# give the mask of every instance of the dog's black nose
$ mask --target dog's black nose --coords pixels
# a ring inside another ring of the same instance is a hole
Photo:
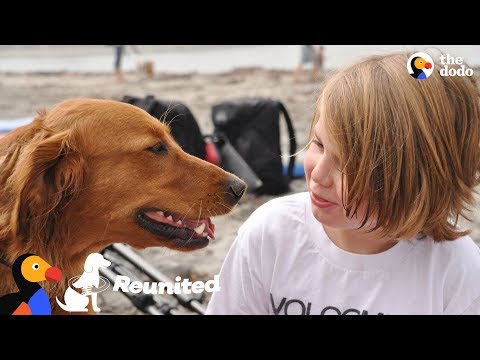
[[[236,178],[229,182],[229,189],[230,193],[235,199],[237,203],[244,194],[247,186],[245,182],[237,178]]]

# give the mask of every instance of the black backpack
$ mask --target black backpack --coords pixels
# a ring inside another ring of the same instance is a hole
[[[212,119],[216,133],[226,136],[233,146],[262,181],[263,185],[255,191],[259,194],[280,194],[290,191],[289,183],[293,176],[295,161],[296,143],[294,129],[289,115],[284,105],[279,101],[272,99],[257,97],[240,98],[218,103],[212,107]],[[285,174],[281,155],[280,134],[280,112],[284,115],[289,134],[289,154],[288,169]]]
[[[151,95],[141,98],[128,95],[125,95],[121,101],[140,107],[154,117],[162,120],[170,125],[171,134],[184,151],[201,159],[205,159],[205,142],[200,130],[198,123],[192,113],[186,105],[178,101],[170,101],[160,100]]]

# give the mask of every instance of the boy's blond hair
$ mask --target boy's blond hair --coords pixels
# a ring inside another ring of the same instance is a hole
[[[440,76],[441,65],[436,62],[432,75],[425,80],[417,80],[408,74],[407,64],[409,56],[406,52],[380,56],[371,56],[334,75],[328,82],[318,100],[316,113],[312,122],[312,130],[318,120],[319,106],[323,106],[325,117],[326,130],[338,150],[344,176],[342,182],[343,204],[349,217],[355,216],[360,202],[366,200],[367,210],[361,226],[365,225],[369,217],[374,214],[379,218],[375,229],[381,229],[385,235],[400,239],[407,239],[419,233],[425,236],[431,236],[435,241],[452,240],[469,233],[456,227],[459,216],[467,217],[465,213],[474,203],[474,189],[480,182],[480,94],[474,77]]]

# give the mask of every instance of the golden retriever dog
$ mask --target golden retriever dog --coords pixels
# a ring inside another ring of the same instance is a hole
[[[0,260],[11,265],[17,257],[26,253],[35,253],[63,271],[62,281],[42,285],[50,298],[53,313],[62,313],[55,301],[56,296],[62,299],[70,278],[82,273],[85,260],[89,254],[99,252],[111,243],[126,243],[138,249],[150,247],[165,247],[181,251],[190,251],[205,247],[214,236],[215,227],[210,217],[230,212],[244,194],[246,186],[242,180],[214,165],[183,152],[170,134],[169,127],[138,107],[118,101],[93,99],[73,99],[61,102],[49,112],[43,111],[29,124],[13,130],[0,140]],[[10,268],[0,263],[0,296],[17,290]]]

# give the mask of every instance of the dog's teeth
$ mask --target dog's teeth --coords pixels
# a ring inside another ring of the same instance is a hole
[[[177,225],[182,226],[183,225],[181,220],[178,220],[176,223]]]
[[[201,235],[205,229],[205,223],[203,223],[196,228],[193,230],[199,235]]]
[[[157,215],[158,214],[164,217],[164,215],[163,211],[157,211]]]
[[[205,232],[203,232],[202,235],[204,237],[206,237],[208,234]]]
[[[170,214],[167,218],[168,220],[173,221],[173,219],[171,215]]]

